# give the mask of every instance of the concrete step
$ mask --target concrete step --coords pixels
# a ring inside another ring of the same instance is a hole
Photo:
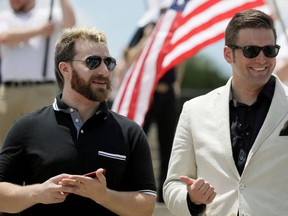
[[[153,216],[174,216],[167,208],[165,204],[163,203],[164,204],[160,203],[157,203],[153,213]]]

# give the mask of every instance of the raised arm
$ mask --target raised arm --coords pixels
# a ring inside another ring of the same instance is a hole
[[[69,0],[61,0],[60,2],[63,16],[62,21],[62,28],[69,28],[73,27],[76,23],[76,20],[74,11],[72,6]]]

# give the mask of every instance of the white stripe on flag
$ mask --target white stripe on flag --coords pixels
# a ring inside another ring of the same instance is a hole
[[[153,32],[136,61],[130,67],[124,79],[113,103],[112,110],[133,120],[142,126],[147,111],[149,108],[158,80],[172,67],[180,63],[184,60],[194,55],[203,48],[223,38],[226,26],[229,21],[235,13],[241,10],[255,8],[271,14],[270,10],[263,0],[189,0],[175,0],[170,8],[158,21]],[[181,3],[186,2],[183,12],[177,10],[181,8]]]

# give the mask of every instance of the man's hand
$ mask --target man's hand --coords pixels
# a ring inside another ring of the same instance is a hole
[[[189,194],[190,198],[193,203],[197,205],[204,204],[208,204],[212,203],[212,202],[216,196],[216,191],[215,193],[214,187],[211,186],[209,182],[205,181],[203,178],[199,178],[196,180],[193,179],[186,176],[181,176],[179,180],[187,185],[187,190]]]

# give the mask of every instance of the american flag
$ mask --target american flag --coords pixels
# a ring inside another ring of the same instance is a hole
[[[112,110],[133,120],[142,126],[146,113],[148,110],[157,84],[160,78],[171,68],[197,53],[203,48],[224,38],[225,29],[229,21],[235,13],[244,10],[253,8],[258,9],[269,14],[270,12],[268,5],[266,5],[264,0],[174,0],[170,8],[159,18],[151,36],[150,36],[141,53],[129,69],[112,104]]]

